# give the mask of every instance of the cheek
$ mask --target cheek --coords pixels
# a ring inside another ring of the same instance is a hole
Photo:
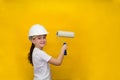
[[[46,38],[44,41],[46,42]]]
[[[35,39],[34,43],[35,41],[35,44],[37,44],[41,41],[37,39]]]
[[[45,44],[47,41],[48,40],[44,40]]]

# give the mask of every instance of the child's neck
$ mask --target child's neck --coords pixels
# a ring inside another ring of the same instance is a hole
[[[43,47],[39,47],[35,46],[35,47],[41,49],[39,50],[43,50]]]

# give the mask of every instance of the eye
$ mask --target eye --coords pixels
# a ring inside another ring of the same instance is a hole
[[[41,39],[41,37],[38,37],[38,39]]]
[[[43,36],[43,39],[46,39],[46,36]]]

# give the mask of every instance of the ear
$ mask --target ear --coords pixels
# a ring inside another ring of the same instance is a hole
[[[33,39],[31,40],[34,45],[36,41],[35,38],[31,38]]]

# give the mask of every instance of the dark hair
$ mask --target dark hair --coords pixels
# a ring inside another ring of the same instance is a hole
[[[33,50],[35,46],[35,45],[32,43],[29,54],[28,55],[28,59],[31,65],[32,64],[33,66],[32,57]]]

